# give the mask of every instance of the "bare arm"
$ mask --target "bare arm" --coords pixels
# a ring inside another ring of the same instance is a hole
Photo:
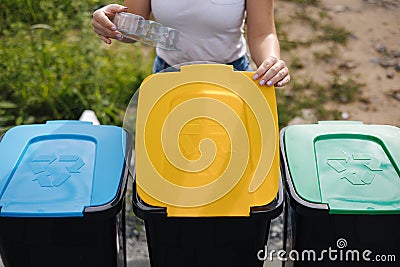
[[[149,19],[151,11],[151,0],[124,0],[124,6],[128,8],[127,11],[128,12],[138,15],[139,15],[146,19]]]
[[[150,0],[125,0],[123,6],[116,4],[111,4],[97,10],[93,14],[92,24],[94,30],[103,41],[108,44],[111,44],[111,39],[116,39],[125,42],[132,42],[132,40],[124,39],[121,33],[117,31],[116,27],[112,22],[116,13],[119,12],[128,12],[136,14],[148,19],[150,15],[151,11],[151,7]]]
[[[249,1],[246,1],[247,23],[247,36],[251,55],[258,68],[255,73],[254,79],[259,81],[261,85],[265,84],[269,86],[273,85],[282,86],[288,83],[290,79],[289,71],[284,61],[280,59],[280,49],[279,42],[277,37],[274,19],[274,0],[253,0]]]

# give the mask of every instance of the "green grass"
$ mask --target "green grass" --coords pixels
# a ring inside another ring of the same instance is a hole
[[[343,104],[349,103],[359,99],[360,90],[365,84],[359,83],[352,78],[345,77],[338,73],[336,73],[332,76],[332,80],[326,85],[319,84],[310,79],[301,82],[297,79],[294,79],[291,83],[289,88],[281,89],[277,90],[278,111],[279,119],[279,125],[281,128],[287,125],[294,117],[302,115],[302,109],[311,109],[318,120],[323,120],[340,119],[340,112],[335,109],[327,109],[325,105],[329,102],[335,102]]]
[[[352,78],[350,78],[342,79],[340,74],[336,73],[335,74],[333,80],[330,86],[331,98],[335,101],[339,103],[349,103],[355,101],[358,97],[361,89],[365,84],[357,82]]]
[[[346,44],[348,40],[351,35],[352,34],[343,27],[331,24],[329,20],[326,22],[323,20],[327,18],[326,12],[320,11],[318,14],[320,19],[316,19],[311,16],[307,12],[306,8],[301,8],[297,11],[296,11],[294,17],[293,15],[291,19],[310,26],[314,31],[319,33],[317,37],[310,41],[313,42],[325,42],[330,41],[344,45]]]
[[[315,6],[319,5],[320,1],[318,0],[285,0],[283,1],[296,3],[298,4],[309,5],[317,5]]]
[[[318,38],[319,41],[332,41],[336,43],[343,44],[343,45],[347,44],[348,40],[351,35],[352,34],[343,27],[340,27],[328,24],[326,24],[321,26],[322,33]]]
[[[336,51],[337,51],[337,47],[336,45],[326,46],[325,50],[317,52],[313,52],[313,55],[317,62],[323,62],[328,63],[337,56]]]
[[[295,15],[291,18],[304,24],[310,25],[311,26],[313,30],[317,30],[320,27],[321,23],[321,22],[315,19],[308,14],[306,9],[305,8],[301,8],[295,12]]]
[[[15,5],[13,9],[16,14],[26,12],[20,5],[24,2],[30,10],[29,16],[20,18],[12,13],[11,22],[1,29],[0,38],[1,43],[0,58],[0,132],[18,124],[40,123],[52,119],[78,119],[83,109],[91,109],[95,111],[101,123],[108,124],[121,125],[125,109],[131,97],[142,81],[151,71],[151,57],[144,57],[139,45],[120,44],[116,42],[111,46],[104,45],[92,30],[91,21],[91,13],[88,9],[86,1],[74,1],[67,10],[67,2],[63,3],[58,7],[54,6],[54,2],[40,1],[13,1]],[[44,8],[49,8],[44,15],[38,11]],[[74,13],[80,6],[87,7]],[[62,13],[58,8],[65,9]],[[97,1],[88,1],[92,4]],[[5,1],[0,6],[4,7]]]
[[[299,70],[304,68],[305,66],[301,59],[295,55],[292,55],[291,59],[291,63],[289,68],[294,71]]]

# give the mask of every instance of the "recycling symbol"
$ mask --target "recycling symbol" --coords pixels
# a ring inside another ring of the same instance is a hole
[[[53,153],[48,155],[39,155],[34,157],[31,161],[29,165],[35,177],[32,181],[37,181],[41,187],[58,187],[66,181],[74,174],[80,173],[81,168],[86,164],[79,156],[75,155],[62,155],[57,158]]]
[[[344,151],[343,150],[343,154],[335,156],[329,157],[326,163],[339,174],[341,179],[345,179],[353,185],[370,185],[375,178],[376,174],[383,171],[381,168],[381,162],[371,154],[365,154],[359,153],[349,154]]]

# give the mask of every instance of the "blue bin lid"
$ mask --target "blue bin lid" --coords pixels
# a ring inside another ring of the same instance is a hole
[[[94,125],[88,122],[72,121],[50,121],[45,124],[27,125],[15,127],[6,132],[0,143],[0,208],[1,206],[0,217],[70,217],[83,216],[86,208],[97,207],[96,211],[102,210],[100,206],[105,206],[114,201],[119,193],[122,179],[125,175],[126,133],[122,128],[114,126]]]

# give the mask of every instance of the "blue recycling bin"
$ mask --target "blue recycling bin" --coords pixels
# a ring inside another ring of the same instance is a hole
[[[126,163],[130,159],[129,136],[122,128],[102,125],[95,126],[90,123],[75,121],[50,121],[45,124],[16,126],[5,133],[0,142],[0,249],[3,262],[6,267],[41,266],[83,266],[126,266],[125,231],[125,191],[129,172]]]

